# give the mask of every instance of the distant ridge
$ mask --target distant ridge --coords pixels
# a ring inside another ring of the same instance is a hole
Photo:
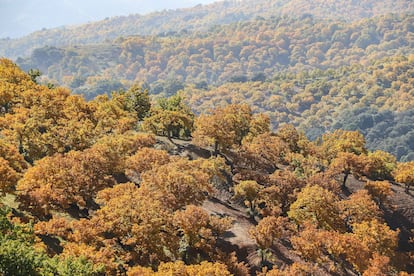
[[[206,5],[198,5],[192,8],[160,11],[144,15],[117,16],[100,21],[80,25],[68,26],[38,31],[24,37],[16,39],[0,39],[0,55],[13,59],[30,55],[33,49],[48,45],[61,47],[73,45],[80,45],[110,41],[122,36],[141,35],[152,35],[183,31],[204,31],[215,25],[220,25],[234,22],[245,21],[260,17],[288,15],[292,17],[300,17],[304,15],[311,15],[316,18],[331,19],[349,21],[353,21],[389,13],[414,13],[414,3],[410,0],[386,1],[366,0],[357,1],[291,0],[258,0],[254,1],[240,0],[222,1]]]

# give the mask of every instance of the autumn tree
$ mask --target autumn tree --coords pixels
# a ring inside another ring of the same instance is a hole
[[[412,162],[399,163],[398,162],[397,167],[394,171],[393,174],[396,181],[405,184],[405,193],[409,193],[410,188],[414,183],[414,161],[410,161]]]
[[[5,192],[9,192],[14,191],[17,181],[21,178],[23,173],[28,167],[22,155],[20,155],[17,148],[11,144],[6,143],[2,138],[0,141],[0,191],[4,193]]]
[[[248,140],[244,140],[243,144],[238,153],[237,159],[235,160],[236,166],[250,168],[255,171],[274,172],[279,165],[284,162],[284,158],[289,151],[288,146],[282,139],[268,132],[266,132],[257,135]]]
[[[108,134],[110,133],[121,134],[129,130],[132,130],[136,125],[136,118],[133,113],[129,111],[128,102],[126,95],[122,93],[113,92],[110,98],[106,95],[100,95],[95,98],[90,104],[94,111],[93,116],[95,120],[96,124],[96,128],[99,133]]]
[[[73,205],[85,208],[88,201],[92,200],[98,190],[115,185],[115,180],[107,173],[110,169],[107,165],[108,163],[100,153],[89,149],[87,152],[78,152],[72,151],[66,155],[57,154],[52,157],[47,157],[40,160],[32,167],[27,171],[16,187],[18,195],[25,209],[29,209],[38,214],[47,214],[52,209],[66,209]]]
[[[114,176],[125,171],[125,160],[136,151],[143,147],[152,145],[154,142],[154,137],[146,134],[137,134],[135,135],[120,135],[108,136],[100,140],[92,147],[83,151],[71,151],[66,154],[57,154],[51,157],[46,157],[36,162],[34,166],[27,170],[23,178],[19,181],[16,189],[23,206],[36,212],[47,213],[52,209],[66,209],[70,207],[77,206],[84,209],[88,204],[93,203],[93,199],[97,192],[105,188],[110,187],[116,183]]]
[[[191,265],[187,265],[181,261],[175,261],[177,262],[162,263],[158,268],[158,272],[153,272],[147,269],[140,267],[135,267],[129,270],[127,276],[155,276],[172,275],[195,276],[201,275],[222,276],[228,276],[232,275],[224,264],[220,263],[215,263],[204,261],[199,264]]]
[[[270,119],[268,115],[261,113],[254,115],[250,122],[249,131],[248,135],[244,137],[244,141],[249,141],[253,138],[261,134],[268,133],[270,132]]]
[[[85,149],[93,144],[93,139],[101,133],[97,132],[93,109],[84,99],[79,96],[72,96],[67,89],[60,88],[50,89],[42,86],[38,86],[34,89],[25,90],[21,95],[19,103],[13,110],[13,114],[7,114],[0,121],[4,120],[5,124],[2,133],[6,139],[18,145],[19,151],[24,154],[26,159],[32,162],[45,156],[53,154],[57,152],[66,152],[72,149]]]
[[[384,256],[393,257],[396,249],[398,245],[398,240],[399,230],[394,231],[386,224],[374,219],[375,220],[367,221],[357,222],[352,225],[352,230],[355,236],[359,239],[361,243],[369,249],[372,254],[376,253]]]
[[[170,162],[170,157],[167,151],[150,148],[143,148],[135,153],[135,154],[129,157],[126,161],[126,175],[131,179],[135,180],[135,182],[139,182],[141,178],[140,175],[145,172],[159,166],[164,165]]]
[[[390,259],[389,257],[380,255],[376,253],[375,252],[372,258],[371,258],[369,267],[364,271],[363,276],[368,276],[372,275],[383,276],[390,275],[391,271],[390,263]]]
[[[288,219],[285,217],[280,217],[268,216],[259,221],[259,223],[255,227],[250,229],[249,232],[250,236],[254,239],[256,243],[259,247],[261,258],[261,264],[263,265],[265,261],[265,257],[270,249],[272,248],[276,240],[282,237],[287,235],[289,226]]]
[[[145,149],[154,146],[156,141],[154,135],[145,133],[141,133],[127,132],[128,133],[120,134],[108,135],[103,137],[97,141],[89,150],[94,150],[99,151],[102,156],[104,157],[110,168],[109,173],[114,174],[121,174],[125,171],[128,159],[132,155],[138,152],[137,151]]]
[[[14,107],[19,103],[19,99],[22,93],[26,90],[28,90],[33,88],[37,85],[33,82],[32,82],[29,76],[21,70],[10,60],[1,57],[0,62],[0,115],[11,112]]]
[[[177,137],[175,138],[188,137],[193,129],[194,115],[188,106],[184,102],[183,97],[176,95],[169,98],[164,98],[160,99],[157,106],[151,108],[150,115],[144,121],[142,125],[144,130],[153,132],[155,134],[167,136],[168,138]]]
[[[121,244],[133,250],[139,254],[133,256],[133,260],[138,263],[144,265],[157,263],[161,260],[167,260],[170,258],[164,249],[166,248],[174,255],[177,251],[177,239],[174,234],[172,217],[166,209],[163,203],[154,199],[151,195],[137,188],[132,184],[123,184],[120,186],[101,191],[97,196],[97,201],[102,207],[97,212],[92,221],[99,225],[103,225],[101,235],[105,235],[110,232],[117,240]]]
[[[215,251],[217,246],[216,244],[217,240],[224,232],[230,228],[231,224],[231,218],[220,218],[209,214],[200,207],[192,205],[187,205],[185,210],[175,212],[174,217],[174,222],[178,227],[182,235],[182,240],[186,246],[186,247],[183,253],[183,260],[187,263],[191,263],[201,258],[201,259],[212,258],[216,253]]]
[[[331,272],[339,272],[338,269],[345,267],[347,261],[357,271],[361,273],[368,267],[370,255],[370,251],[358,238],[353,235],[347,234],[343,234],[337,231],[330,231],[323,229],[318,229],[313,223],[307,222],[303,225],[303,229],[295,236],[291,238],[291,241],[294,249],[298,251],[303,258],[307,261],[313,262],[322,265],[327,265],[331,270]]]
[[[336,130],[332,133],[327,133],[322,136],[322,142],[321,146],[325,156],[329,160],[333,159],[341,152],[353,153],[356,155],[358,155],[366,153],[365,143],[365,139],[361,133],[357,131]]]
[[[212,146],[214,150],[214,154],[217,155],[219,151],[224,151],[234,146],[240,146],[244,137],[248,135],[250,131],[250,127],[252,127],[252,131],[257,132],[260,130],[265,130],[266,127],[257,128],[252,121],[254,117],[252,114],[251,108],[247,105],[243,104],[231,104],[221,108],[217,108],[211,111],[211,114],[203,114],[198,117],[195,122],[195,130],[193,134],[193,139],[195,143],[201,146]]]
[[[244,200],[245,204],[249,209],[250,216],[253,217],[256,211],[257,206],[256,206],[258,198],[260,191],[263,187],[256,182],[257,181],[248,180],[246,181],[242,181],[238,184],[234,186],[234,198]]]
[[[5,139],[17,145],[20,153],[31,163],[46,156],[50,156],[56,153],[63,153],[73,150],[82,150],[88,148],[99,138],[110,133],[120,134],[133,128],[136,120],[131,113],[127,110],[125,96],[120,94],[113,94],[111,100],[106,96],[101,96],[90,102],[86,102],[81,96],[71,95],[69,90],[59,87],[51,89],[39,85],[22,91],[19,95],[18,100],[11,111],[0,118],[1,132]]]
[[[13,190],[13,189],[20,177],[20,175],[11,167],[10,166],[8,161],[0,157],[0,178],[1,176],[0,185],[0,190],[3,194],[6,192]]]
[[[299,152],[299,148],[300,149],[298,144],[300,139],[300,134],[293,125],[289,124],[282,125],[284,126],[279,127],[276,134],[279,137],[287,144],[291,152]]]
[[[269,270],[265,267],[262,272],[261,272],[256,275],[261,276],[284,276],[305,275],[313,275],[317,274],[318,270],[316,265],[313,265],[309,263],[303,262],[294,262],[291,266],[286,266],[283,270],[276,268],[275,267],[270,270]]]
[[[388,181],[367,181],[364,187],[372,197],[377,203],[380,206],[387,202],[389,197],[393,194],[391,186],[391,183]]]
[[[149,193],[132,183],[126,183],[102,190],[96,195],[96,202],[102,207],[87,219],[81,219],[77,221],[69,221],[65,219],[54,218],[46,222],[36,224],[37,233],[54,237],[60,237],[63,241],[63,255],[84,256],[95,263],[104,264],[107,272],[111,274],[126,268],[130,265],[138,265],[155,267],[162,261],[170,261],[178,257],[179,240],[176,234],[176,228],[173,224],[172,214],[163,203],[154,198],[154,193]]]
[[[333,177],[332,176],[329,171],[325,171],[323,172],[319,172],[309,176],[305,180],[308,185],[317,185],[326,189],[330,191],[335,194],[340,194],[341,190],[341,185],[342,183]]]
[[[333,193],[318,186],[305,186],[297,196],[297,200],[291,204],[288,215],[296,224],[301,225],[308,220],[315,224],[317,227],[329,230],[344,230],[344,224],[340,216],[340,211],[337,202],[339,201]]]
[[[284,202],[281,199],[281,195],[282,193],[280,188],[274,185],[273,185],[266,187],[262,188],[258,196],[258,206],[257,211],[262,217],[273,216],[279,216],[283,213],[282,208]]]
[[[364,173],[370,178],[374,180],[391,180],[393,171],[396,167],[396,157],[391,154],[380,150],[376,150],[376,151],[368,153],[366,160],[366,164],[364,169]]]
[[[356,223],[364,221],[370,221],[374,219],[380,219],[381,216],[381,212],[378,206],[366,190],[360,190],[350,195],[348,199],[345,199],[339,202],[340,211],[343,218],[348,227],[351,228],[353,223]]]
[[[271,210],[276,211],[279,209],[282,214],[286,214],[289,209],[291,204],[297,199],[298,194],[304,186],[305,184],[302,180],[296,177],[295,174],[287,170],[278,170],[269,176],[269,181],[266,186],[260,193],[261,202],[265,205],[262,212],[266,213]]]
[[[4,125],[2,132],[6,139],[18,145],[19,151],[24,155],[26,159],[32,162],[45,156],[58,152],[63,152],[65,149],[65,140],[60,138],[58,131],[60,126],[59,122],[63,116],[62,112],[65,108],[65,100],[69,95],[69,91],[65,89],[57,89],[51,90],[40,86],[35,89],[27,90],[22,94],[19,106],[13,109],[13,114],[8,114],[3,118],[0,119],[0,125],[2,120]]]
[[[335,158],[331,162],[328,169],[330,174],[333,175],[343,174],[342,184],[342,188],[346,188],[346,182],[348,178],[351,174],[358,178],[362,175],[365,165],[365,160],[362,156],[347,152],[339,152]]]
[[[203,160],[200,159],[191,161],[183,158],[178,158],[171,162],[154,168],[145,172],[141,176],[142,180],[141,187],[148,190],[156,193],[156,197],[163,201],[169,208],[178,209],[183,207],[188,204],[200,204],[206,199],[207,195],[211,194],[215,191],[212,182],[215,176],[220,175],[223,164],[215,159]]]

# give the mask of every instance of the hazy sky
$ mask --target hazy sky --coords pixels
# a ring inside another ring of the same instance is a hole
[[[66,25],[70,25],[99,20],[112,16],[134,14],[136,13],[143,14],[158,10],[188,7],[192,7],[198,4],[205,4],[214,2],[218,0],[215,0],[142,0],[0,0],[0,38],[9,37],[13,38],[25,35],[31,32],[45,28],[51,28]]]

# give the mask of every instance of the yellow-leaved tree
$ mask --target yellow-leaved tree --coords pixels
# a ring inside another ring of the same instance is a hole
[[[301,225],[306,221],[312,221],[317,227],[329,230],[344,230],[344,224],[340,214],[337,197],[331,192],[319,186],[315,185],[315,186],[305,186],[298,195],[296,201],[291,204],[288,215],[293,221],[299,225]]]
[[[204,146],[213,146],[215,156],[221,151],[227,150],[233,146],[240,146],[244,138],[248,137],[249,140],[256,135],[263,133],[268,132],[268,121],[261,115],[254,116],[250,107],[245,104],[231,104],[224,107],[215,109],[211,111],[211,114],[204,114],[199,116],[195,121],[195,130],[193,133],[193,140],[197,145]]]
[[[409,193],[410,188],[414,183],[414,160],[410,162],[398,163],[397,168],[395,169],[393,174],[396,181],[402,183],[404,183],[405,187],[405,193]]]

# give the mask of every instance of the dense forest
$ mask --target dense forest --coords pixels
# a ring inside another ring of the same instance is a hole
[[[178,94],[152,103],[147,91],[136,85],[126,91],[114,92],[111,96],[101,95],[90,101],[61,87],[38,85],[37,76],[24,73],[10,60],[0,59],[0,150],[2,203],[1,207],[0,272],[5,275],[164,275],[174,273],[181,275],[358,275],[405,275],[413,269],[412,249],[413,201],[411,191],[414,180],[414,162],[397,162],[395,157],[387,152],[367,150],[364,136],[357,131],[336,130],[326,133],[316,142],[312,142],[290,124],[280,125],[275,132],[270,130],[270,119],[266,114],[253,112],[248,104],[230,104],[196,116]]]
[[[44,81],[65,85],[90,100],[98,95],[126,89],[136,82],[149,89],[150,95],[170,96],[180,91],[195,114],[205,111],[212,106],[245,102],[252,106],[254,111],[266,113],[272,120],[272,129],[283,123],[290,123],[303,130],[311,140],[321,136],[324,132],[340,128],[360,131],[366,136],[368,148],[388,151],[402,161],[414,160],[412,122],[410,110],[414,104],[412,85],[413,81],[414,17],[410,15],[388,15],[352,22],[316,19],[308,14],[299,19],[285,17],[257,18],[253,21],[217,26],[205,32],[200,32],[153,36],[121,38],[109,43],[59,48],[49,46],[35,49],[29,58],[20,58],[16,61],[26,71],[34,67],[45,73]]]
[[[290,275],[410,275],[414,270],[414,3],[408,0],[386,1],[260,0],[256,1],[232,0],[180,10],[166,10],[149,14],[109,18],[98,22],[39,31],[20,39],[0,39],[0,93],[0,275],[214,275],[259,276]]]

